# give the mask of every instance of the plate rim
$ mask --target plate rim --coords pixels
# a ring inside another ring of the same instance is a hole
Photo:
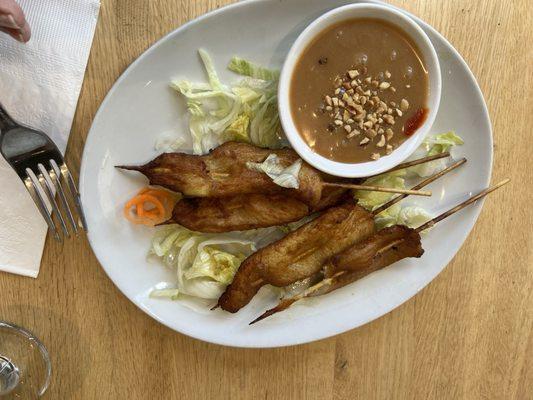
[[[161,318],[144,305],[133,296],[129,296],[114,279],[112,279],[95,248],[90,229],[87,235],[88,242],[100,266],[117,289],[138,308],[155,320],[173,331],[197,340],[235,348],[275,348],[300,345],[314,342],[335,336],[360,327],[372,322],[386,315],[395,310],[411,299],[438,277],[461,250],[477,222],[486,201],[483,197],[474,210],[471,227],[464,234],[464,239],[455,253],[449,257],[440,271],[427,283],[421,288],[395,305],[392,309],[361,324],[333,333],[328,332],[315,335],[312,339],[304,338],[282,342],[278,340],[271,341],[267,344],[260,343],[256,344],[248,341],[243,341],[236,343],[220,337],[215,338],[205,335],[199,335],[188,329],[179,330]],[[245,7],[256,3],[271,2],[275,0],[242,0],[210,11],[184,23],[175,29],[169,32],[153,43],[134,60],[128,65],[113,84],[98,107],[86,137],[81,163],[79,177],[79,188],[82,201],[85,191],[85,178],[87,174],[87,144],[95,126],[95,122],[106,107],[111,98],[119,86],[133,68],[142,60],[147,57],[169,38],[186,30],[191,26],[219,14],[241,7]],[[437,36],[448,49],[459,61],[473,83],[475,94],[480,101],[483,113],[488,123],[489,143],[491,151],[489,157],[489,171],[485,186],[489,184],[492,177],[494,153],[493,129],[487,105],[477,79],[460,53],[445,37],[432,26],[413,14],[401,8],[379,0],[352,1],[352,3],[369,3],[385,5],[403,13],[412,18],[422,27],[431,31],[433,35]]]

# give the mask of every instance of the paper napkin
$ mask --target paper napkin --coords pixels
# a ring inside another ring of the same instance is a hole
[[[84,75],[99,12],[100,0],[18,0],[31,27],[32,37],[29,43],[21,44],[6,35],[0,34],[0,101],[13,118],[20,122],[45,132],[52,138],[61,151],[65,151]],[[20,180],[4,159],[0,156],[0,270],[37,278],[47,230],[47,226]]]

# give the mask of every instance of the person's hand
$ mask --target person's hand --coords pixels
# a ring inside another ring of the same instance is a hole
[[[27,42],[30,38],[31,32],[22,10],[15,0],[0,0],[0,31],[5,32],[17,40],[23,42]]]

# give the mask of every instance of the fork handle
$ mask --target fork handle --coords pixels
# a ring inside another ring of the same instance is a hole
[[[2,134],[5,129],[13,128],[18,126],[18,125],[9,115],[1,103],[0,104],[0,135]]]

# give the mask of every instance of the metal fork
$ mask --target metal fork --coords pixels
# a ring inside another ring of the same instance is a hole
[[[62,231],[66,237],[70,237],[69,225],[77,236],[80,227],[87,232],[87,225],[82,206],[80,196],[70,172],[58,148],[48,136],[44,133],[20,124],[13,120],[0,103],[0,152],[21,179],[43,217],[48,225],[56,240],[61,241],[62,237],[52,216],[56,215]],[[77,214],[77,219],[71,209],[73,204]],[[58,194],[60,206],[55,198],[55,193]],[[46,204],[45,197],[51,207]]]

